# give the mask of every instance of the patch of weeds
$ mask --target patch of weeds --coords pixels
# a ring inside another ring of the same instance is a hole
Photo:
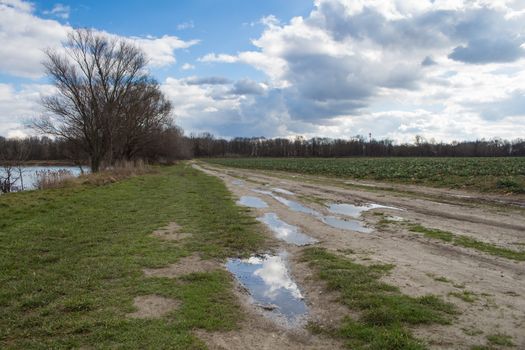
[[[445,231],[437,229],[430,229],[418,224],[414,224],[409,226],[410,231],[423,234],[427,237],[441,240],[449,242],[452,242],[454,236],[452,233]]]
[[[475,329],[461,328],[462,331],[467,335],[471,336],[475,336],[483,334],[483,331],[479,330],[480,329]]]
[[[497,333],[499,334],[488,335],[487,338],[490,344],[510,347],[514,345],[512,341],[512,337],[508,335]]]
[[[465,302],[472,303],[476,301],[478,299],[477,298],[476,294],[470,291],[464,291],[460,292],[451,292],[447,295],[453,296],[462,300]]]
[[[332,334],[345,340],[349,348],[358,349],[423,349],[424,345],[412,336],[407,326],[426,324],[449,324],[456,311],[454,306],[433,295],[418,297],[413,297],[402,294],[397,287],[381,282],[380,278],[386,274],[392,269],[394,265],[371,265],[367,266],[355,263],[348,259],[328,252],[321,248],[312,247],[304,250],[302,259],[310,264],[316,271],[319,278],[326,281],[330,289],[341,292],[341,302],[350,308],[361,312],[358,321],[346,317],[338,329],[330,331]]]
[[[496,188],[503,190],[507,192],[516,193],[525,193],[525,188],[518,182],[512,179],[508,178],[504,179],[501,179],[496,182]]]
[[[466,248],[470,248],[487,253],[491,255],[498,256],[513,260],[521,261],[525,261],[525,251],[517,251],[501,247],[488,243],[480,241],[464,235],[456,235],[450,232],[437,229],[430,229],[418,224],[411,224],[407,226],[411,232],[421,233],[427,237],[452,243],[455,245],[461,246]]]

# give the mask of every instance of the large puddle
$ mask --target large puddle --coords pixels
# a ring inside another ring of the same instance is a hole
[[[332,227],[345,230],[349,230],[364,233],[370,233],[373,231],[371,228],[364,226],[362,222],[355,220],[345,220],[341,219],[331,216],[325,216],[321,219],[324,223]]]
[[[247,259],[229,259],[226,264],[227,269],[235,276],[239,283],[243,285],[249,292],[255,304],[261,306],[269,316],[290,326],[296,326],[301,324],[304,320],[308,310],[301,293],[296,283],[290,277],[286,264],[286,253],[278,255],[269,255],[253,256]]]
[[[242,196],[237,202],[237,204],[253,208],[267,208],[268,206],[266,202],[257,197],[247,196]]]
[[[317,243],[317,240],[301,232],[297,226],[291,225],[283,221],[279,218],[277,214],[273,213],[266,213],[265,215],[257,219],[267,225],[274,233],[277,238],[291,244],[302,246]]]
[[[377,204],[369,204],[361,206],[350,204],[344,203],[340,204],[336,203],[328,203],[328,209],[331,213],[344,215],[356,218],[360,217],[363,212],[375,209],[385,209],[402,210],[402,209],[394,207],[381,205]]]
[[[291,210],[308,214],[318,218],[323,216],[320,213],[313,209],[307,207],[297,202],[275,195],[272,194],[272,197],[276,200],[290,208]]]
[[[372,229],[365,226],[363,222],[356,220],[346,220],[331,216],[326,216],[311,208],[305,206],[297,202],[277,195],[270,191],[257,189],[253,189],[254,192],[270,196],[294,211],[304,213],[314,217],[326,224],[337,229],[348,230],[364,233],[369,233],[373,231]],[[372,204],[368,206],[364,206],[360,207],[347,204],[337,204],[330,204],[329,211],[339,214],[353,216],[349,213],[359,212],[359,213],[363,211],[378,208],[383,208],[398,209],[396,208]],[[354,212],[351,212],[350,207],[353,207]]]

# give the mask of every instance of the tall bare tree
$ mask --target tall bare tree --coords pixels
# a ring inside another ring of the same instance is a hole
[[[114,156],[122,156],[122,149],[131,147],[120,144],[140,139],[134,134],[138,132],[147,133],[154,129],[168,124],[171,106],[164,98],[157,84],[149,75],[146,69],[147,60],[144,53],[136,46],[124,39],[114,38],[86,29],[76,29],[69,34],[62,50],[47,50],[44,65],[48,74],[57,88],[57,94],[44,98],[42,102],[43,106],[48,113],[34,123],[35,127],[42,132],[66,139],[77,144],[88,154],[92,172],[98,172],[104,160],[111,164],[116,160]],[[136,144],[132,147],[141,147]]]

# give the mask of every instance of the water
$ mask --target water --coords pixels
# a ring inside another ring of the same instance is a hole
[[[283,221],[279,218],[277,214],[273,213],[267,213],[262,217],[258,218],[257,220],[262,222],[268,226],[275,234],[277,238],[291,244],[294,244],[298,246],[310,245],[318,242],[317,240],[301,232],[297,226],[291,225]]]
[[[238,202],[237,200],[237,204],[253,208],[266,208],[268,207],[267,203],[257,197],[247,196],[242,196]]]
[[[232,182],[232,184],[239,186],[244,186],[245,184],[245,182],[243,180],[235,179]]]
[[[79,176],[81,172],[79,167],[75,166],[29,166],[22,168],[22,175],[24,190],[31,190],[36,189],[37,178],[36,173],[40,171],[52,171],[67,170],[75,177]],[[16,187],[15,190],[21,190],[21,183],[19,179],[15,184]],[[5,174],[3,168],[0,167],[0,178]],[[85,167],[84,172],[89,172],[89,168]],[[16,175],[18,178],[18,170],[16,170]]]
[[[358,218],[363,212],[368,211],[374,209],[387,209],[400,210],[402,209],[394,207],[375,204],[369,204],[361,206],[350,204],[344,203],[340,204],[334,203],[328,203],[328,209],[331,213],[344,215],[349,216],[354,218]]]
[[[341,219],[331,216],[325,216],[321,219],[324,223],[335,228],[354,231],[364,233],[369,233],[373,231],[371,228],[364,226],[362,222],[355,220],[345,220]]]
[[[278,321],[284,321],[285,324],[292,326],[299,325],[304,319],[308,311],[302,295],[297,285],[290,277],[286,264],[286,252],[278,255],[269,255],[253,256],[247,259],[229,259],[226,264],[227,268],[235,277],[249,292],[254,302],[263,308],[268,316]]]
[[[296,194],[292,192],[285,189],[279,188],[272,188],[272,191],[279,193],[293,196],[294,195]]]
[[[302,205],[302,204],[276,195],[272,195],[272,197],[281,203],[285,205],[294,211],[299,212],[305,213],[311,215],[315,217],[323,217],[320,213],[315,210]]]
[[[253,191],[257,193],[268,195],[294,211],[304,213],[312,216],[320,220],[325,224],[338,229],[354,231],[364,233],[369,233],[373,231],[372,229],[367,227],[361,222],[357,220],[345,220],[332,216],[326,216],[311,208],[305,206],[297,202],[277,195],[272,192],[263,190],[254,189]],[[351,216],[356,218],[360,216],[361,212],[373,209],[380,208],[399,209],[397,208],[384,206],[375,204],[371,204],[366,206],[356,206],[348,204],[337,204],[333,203],[329,205],[328,210],[333,213]]]

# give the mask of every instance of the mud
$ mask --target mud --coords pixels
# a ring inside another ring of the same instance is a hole
[[[444,230],[510,249],[521,250],[525,241],[525,210],[514,204],[521,203],[521,197],[509,198],[493,195],[411,186],[371,183],[367,186],[346,180],[263,171],[232,169],[199,163],[199,167],[208,173],[222,178],[232,193],[239,198],[261,188],[261,184],[265,184],[267,208],[253,209],[255,217],[274,212],[283,221],[298,228],[305,234],[319,241],[316,245],[338,254],[344,252],[357,263],[368,264],[380,263],[393,264],[395,269],[383,280],[400,288],[403,293],[414,296],[435,294],[456,305],[460,313],[451,325],[434,325],[413,328],[414,333],[429,344],[431,349],[469,349],[473,346],[485,344],[487,335],[498,333],[510,335],[517,348],[525,348],[525,261],[515,261],[424,237],[408,231],[406,223],[417,223],[426,227]],[[311,279],[312,271],[299,260],[301,248],[283,241],[280,246],[289,252],[290,275],[299,287],[309,310],[308,319],[325,324],[336,324],[341,317],[352,314],[352,310],[345,310],[337,300],[338,296],[330,294],[319,281]],[[331,216],[350,222],[354,220],[374,232],[366,234],[339,229],[328,225],[320,219]],[[336,213],[340,218],[329,211],[330,202],[368,208],[358,213]],[[473,292],[476,300],[470,304],[449,294],[463,291]],[[232,348],[242,348],[242,340],[229,342],[227,337],[220,336],[221,340],[210,340],[210,344],[218,344],[223,341]],[[282,188],[295,194],[294,200],[276,194],[266,189]],[[242,178],[246,186],[232,186],[232,181]],[[281,329],[287,336],[279,339],[284,343],[290,333]],[[290,205],[290,200],[306,210],[297,210],[296,204]],[[370,203],[382,206],[370,208]],[[386,226],[383,219],[391,221]],[[269,229],[267,235],[274,236]]]

